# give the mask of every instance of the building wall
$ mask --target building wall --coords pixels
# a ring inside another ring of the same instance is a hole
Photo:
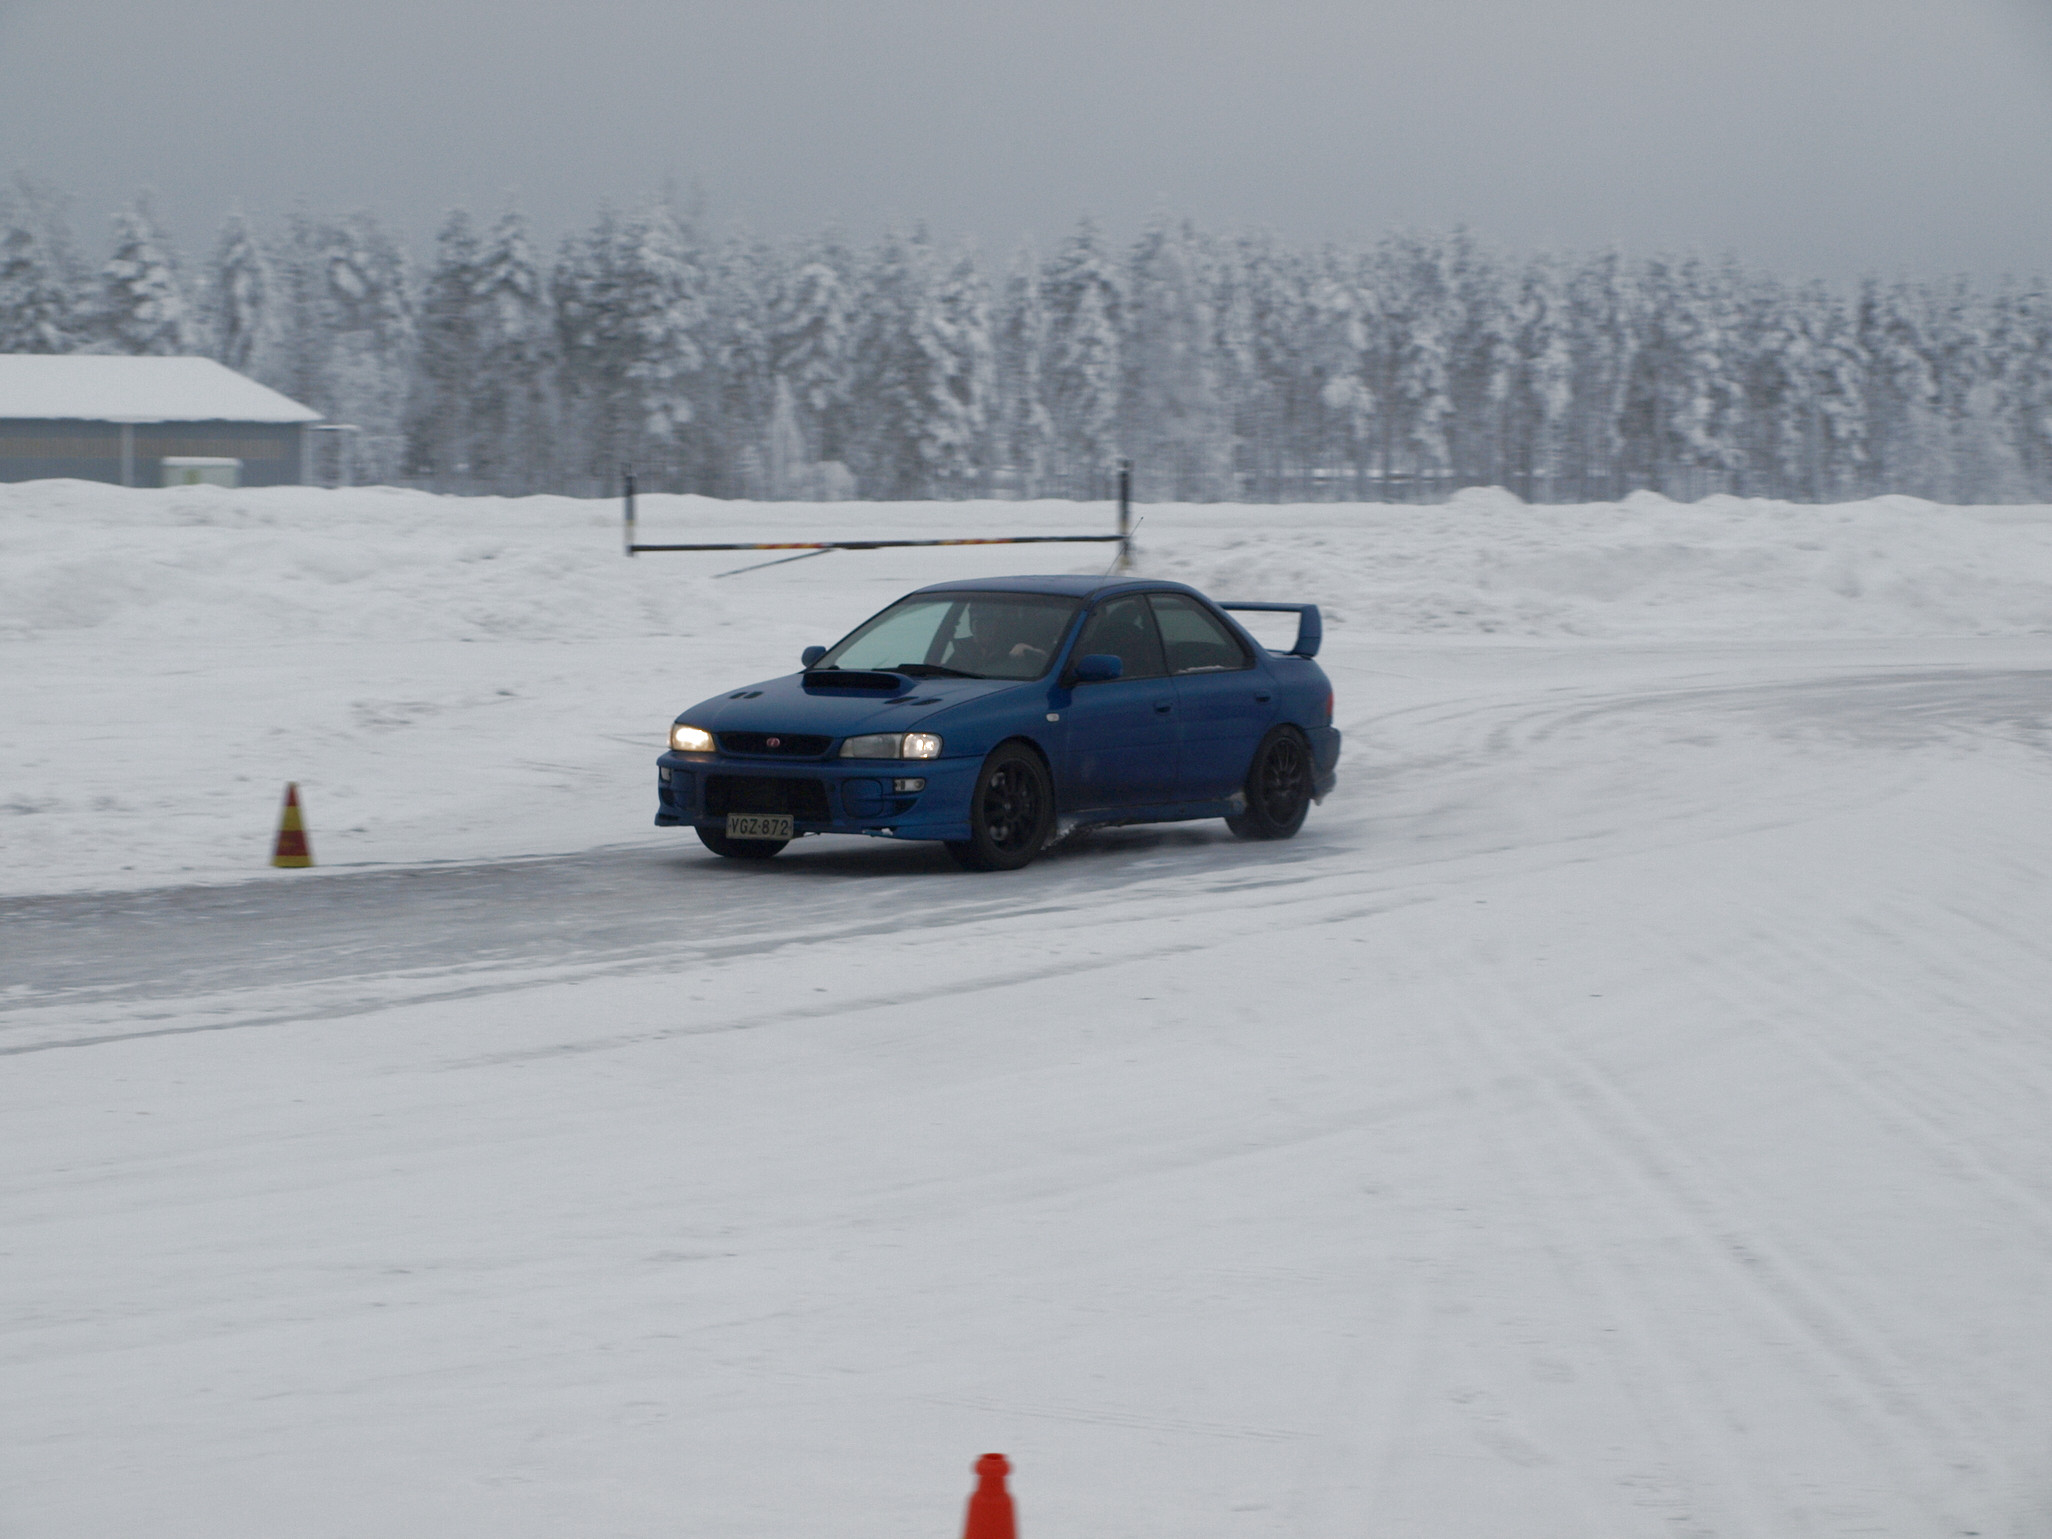
[[[300,483],[302,428],[296,424],[216,422],[135,424],[134,429],[132,485],[154,488],[160,481],[160,460],[166,456],[232,457],[242,460],[241,483],[245,487]],[[109,422],[16,419],[0,421],[0,482],[62,477],[122,483],[121,426]]]

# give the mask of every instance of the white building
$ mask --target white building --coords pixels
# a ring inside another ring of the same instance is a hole
[[[253,485],[300,484],[311,481],[312,429],[320,414],[207,358],[5,354],[0,356],[0,482],[65,477],[146,486],[165,484],[165,459],[217,462],[208,480]],[[190,465],[171,467],[172,479],[185,479]]]

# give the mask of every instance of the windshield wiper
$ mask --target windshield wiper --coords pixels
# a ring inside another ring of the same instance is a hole
[[[944,665],[920,663],[893,664],[887,671],[897,672],[916,677],[953,677],[971,679],[981,679],[988,676],[956,669]]]

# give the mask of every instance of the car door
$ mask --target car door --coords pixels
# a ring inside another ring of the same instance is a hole
[[[1091,612],[1071,653],[1071,661],[1093,653],[1118,656],[1123,669],[1120,679],[1077,684],[1057,694],[1066,697],[1059,710],[1063,728],[1056,772],[1058,804],[1066,811],[1148,805],[1174,800],[1176,773],[1176,697],[1153,616],[1144,595],[1112,597]]]
[[[1202,602],[1184,594],[1156,593],[1149,596],[1177,697],[1178,747],[1177,801],[1222,800],[1241,788],[1257,744],[1276,716],[1274,681],[1239,637]]]

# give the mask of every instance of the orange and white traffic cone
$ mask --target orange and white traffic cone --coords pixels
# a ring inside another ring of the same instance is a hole
[[[1013,1500],[1006,1488],[1005,1478],[1011,1467],[1007,1459],[1001,1454],[985,1454],[974,1465],[979,1484],[968,1502],[964,1539],[1016,1539],[1016,1520]]]
[[[291,868],[306,868],[314,865],[304,827],[295,783],[288,783],[279,830],[271,863],[274,867]]]

